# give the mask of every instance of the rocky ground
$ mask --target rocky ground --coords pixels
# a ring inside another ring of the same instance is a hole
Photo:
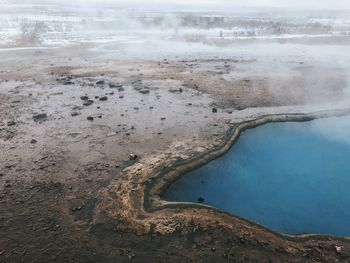
[[[151,216],[134,211],[133,199],[138,201],[146,182],[142,181],[144,171],[150,174],[156,169],[165,168],[178,158],[187,159],[222,143],[225,133],[236,123],[268,114],[292,112],[306,112],[334,108],[332,101],[338,101],[336,107],[343,107],[341,102],[347,94],[347,77],[342,69],[299,60],[287,62],[288,72],[277,63],[272,71],[255,59],[231,58],[190,59],[134,60],[107,58],[93,55],[82,48],[11,50],[1,52],[0,77],[0,262],[7,262],[263,262],[343,262],[350,258],[350,244],[342,240],[327,238],[290,239],[234,217],[207,210],[202,211],[199,218],[197,209],[160,210]],[[161,229],[153,221],[154,217],[163,221]]]

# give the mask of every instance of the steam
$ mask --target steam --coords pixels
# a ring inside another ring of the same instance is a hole
[[[325,140],[329,140],[334,141],[339,143],[343,143],[350,144],[350,117],[335,117],[331,118],[321,120],[318,120],[311,122],[311,127],[313,131],[317,134],[322,136]]]
[[[111,57],[161,60],[165,58],[172,59],[231,58],[255,61],[254,64],[240,63],[231,66],[235,69],[221,76],[225,81],[254,78],[262,91],[279,100],[281,105],[333,102],[349,99],[349,80],[350,72],[347,71],[350,55],[348,48],[350,32],[350,12],[343,11],[350,7],[350,2],[343,0],[308,1],[254,0],[241,1],[221,0],[154,0],[147,1],[135,0],[131,1],[121,0],[79,0],[75,1],[61,0],[0,0],[0,50],[10,48],[59,47],[89,43],[93,52],[107,54]],[[333,11],[340,7],[342,11]]]

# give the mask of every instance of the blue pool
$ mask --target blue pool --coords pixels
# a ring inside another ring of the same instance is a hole
[[[268,124],[243,132],[240,138],[229,152],[222,157],[186,175],[171,185],[163,197],[165,200],[198,202],[208,204],[280,232],[292,234],[309,233],[327,234],[341,236],[350,236],[350,117],[345,117],[322,119],[301,123],[276,123]]]

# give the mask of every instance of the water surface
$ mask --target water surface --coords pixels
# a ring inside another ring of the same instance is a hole
[[[281,123],[267,124],[244,132],[238,141],[226,155],[186,175],[172,185],[164,196],[166,200],[181,201],[203,202],[281,232],[290,234],[311,233],[327,234],[350,237],[350,117],[343,117],[317,120],[303,123]]]

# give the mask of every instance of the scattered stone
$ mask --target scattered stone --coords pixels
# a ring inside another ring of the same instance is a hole
[[[164,121],[167,119],[164,117],[162,117],[161,120]]]
[[[95,96],[95,99],[98,99],[99,97],[100,96]]]
[[[29,142],[32,144],[36,144],[38,141],[35,139],[33,139]]]
[[[39,113],[41,114],[37,114],[33,115],[33,120],[37,122],[46,120],[47,116],[47,114],[45,113]]]
[[[154,109],[154,107],[152,106],[150,106],[149,109]]]
[[[169,89],[169,92],[174,93],[182,93],[183,91],[183,89],[181,88],[173,88]]]
[[[12,121],[7,122],[7,126],[12,126],[16,125],[16,122],[14,120],[10,120]]]
[[[79,207],[72,208],[72,210],[70,211],[74,212],[79,211],[84,207],[82,206],[77,206]]]
[[[131,160],[135,160],[139,157],[135,154],[129,154],[129,159]]]
[[[88,100],[84,102],[83,105],[84,106],[89,106],[93,104],[95,102],[92,100]]]
[[[114,92],[110,92],[109,95],[114,95]]]
[[[141,89],[139,92],[142,94],[148,94],[151,92],[147,89]]]
[[[336,251],[339,255],[342,251],[342,247],[340,246],[335,246]]]
[[[117,89],[122,88],[122,84],[118,83],[109,83],[109,87],[112,88],[119,88]]]
[[[72,112],[71,115],[73,117],[78,116],[80,114],[77,112]]]
[[[97,85],[104,85],[105,83],[105,81],[103,80],[99,80],[101,81],[97,81],[96,84]]]
[[[68,81],[64,81],[63,84],[64,85],[72,85],[75,83],[69,80]]]
[[[107,101],[108,99],[108,97],[106,96],[104,96],[98,99],[101,101]]]
[[[217,113],[218,112],[217,108],[213,108],[212,111],[213,113]]]
[[[89,99],[89,97],[85,95],[86,96],[81,96],[80,99],[84,101],[90,100]]]
[[[199,203],[204,203],[205,201],[206,200],[202,197],[200,197],[197,199]]]
[[[94,117],[90,116],[89,117],[88,115],[87,120],[92,121],[94,120]]]
[[[125,90],[123,87],[119,87],[118,90],[118,92],[121,92]]]

